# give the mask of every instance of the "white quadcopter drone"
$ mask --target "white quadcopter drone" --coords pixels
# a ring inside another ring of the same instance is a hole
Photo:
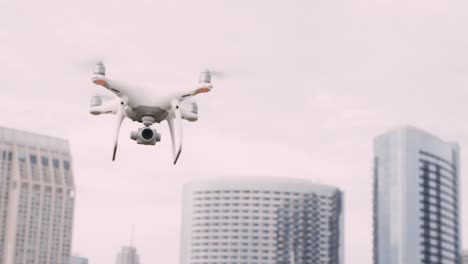
[[[176,91],[166,94],[157,94],[153,91],[138,89],[108,78],[105,75],[105,67],[102,62],[98,62],[95,66],[94,70],[93,83],[104,87],[116,95],[118,97],[103,103],[103,98],[98,95],[93,97],[91,103],[90,113],[94,115],[107,114],[113,114],[117,115],[117,121],[115,135],[114,147],[112,160],[115,160],[117,150],[119,133],[121,125],[125,117],[135,121],[143,123],[144,127],[132,132],[131,139],[135,140],[138,144],[149,145],[154,145],[160,141],[161,137],[157,130],[150,127],[155,123],[159,123],[164,120],[167,120],[172,139],[173,159],[173,163],[176,164],[182,149],[182,119],[193,122],[198,120],[198,105],[192,100],[187,100],[198,94],[208,92],[212,89],[211,78],[211,72],[207,70],[200,72],[199,84],[190,89]]]

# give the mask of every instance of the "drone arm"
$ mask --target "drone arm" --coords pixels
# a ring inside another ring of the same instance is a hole
[[[211,91],[213,87],[214,86],[210,83],[205,83],[201,82],[203,83],[199,83],[192,92],[191,95],[194,96],[201,93],[206,93]]]
[[[108,79],[106,76],[97,74],[93,76],[92,80],[94,84],[101,86],[107,89],[116,95],[120,97],[122,96],[122,89],[124,88],[122,84],[113,80]]]
[[[182,117],[179,106],[179,101],[174,99],[171,103],[170,113],[167,119],[169,128],[171,135],[173,155],[173,163],[176,164],[181,153],[182,149],[182,137],[183,139],[182,130]]]

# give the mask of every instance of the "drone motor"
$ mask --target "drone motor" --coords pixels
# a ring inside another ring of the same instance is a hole
[[[181,105],[180,110],[181,110],[182,118],[191,122],[197,121],[198,119],[198,106],[196,102],[186,102],[188,103],[183,102]]]
[[[102,98],[100,96],[96,95],[97,96],[93,96],[91,100],[91,104],[90,102],[91,107],[99,106],[102,105]]]
[[[199,79],[199,83],[211,83],[211,74],[209,70],[205,70],[200,73]]]
[[[94,70],[94,74],[96,75],[100,75],[105,76],[105,67],[103,63],[101,62],[99,62],[95,65]]]

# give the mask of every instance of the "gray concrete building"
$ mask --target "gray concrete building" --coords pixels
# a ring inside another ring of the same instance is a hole
[[[411,127],[402,127],[390,131],[376,138],[374,144],[374,264],[426,264],[430,263],[445,264],[460,264],[460,222],[459,177],[460,173],[459,160],[459,148],[457,144],[445,141],[424,131]]]
[[[245,263],[254,264],[312,264],[319,263],[342,264],[344,247],[343,242],[343,194],[339,189],[300,180],[259,178],[259,179],[241,179],[194,182],[184,186],[183,195],[183,210],[181,244],[181,264],[219,264],[226,263],[241,264]]]
[[[0,127],[0,264],[69,264],[72,239],[72,231],[75,194],[71,159],[68,142],[66,140]]]

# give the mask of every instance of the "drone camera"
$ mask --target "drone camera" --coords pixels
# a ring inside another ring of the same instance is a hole
[[[154,145],[161,140],[161,136],[157,131],[156,129],[152,129],[147,127],[143,128],[141,128],[136,131],[131,132],[131,139],[136,140],[137,144],[148,145]]]

